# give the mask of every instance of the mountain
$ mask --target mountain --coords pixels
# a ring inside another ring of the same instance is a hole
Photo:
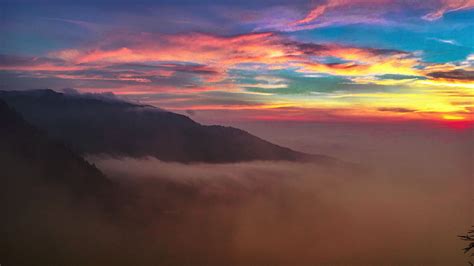
[[[90,164],[58,141],[50,139],[46,133],[29,124],[16,112],[0,99],[0,179],[2,183],[0,187],[0,211],[2,218],[0,222],[0,260],[7,265],[65,265],[78,243],[82,241],[87,241],[97,235],[97,221],[95,213],[100,213],[104,216],[112,215],[116,207],[116,199],[118,184],[111,181],[94,166]]]
[[[276,145],[236,128],[220,126],[207,126],[197,123],[186,116],[166,111],[150,106],[126,102],[114,97],[61,93],[50,90],[37,90],[33,91],[0,91],[0,98],[20,112],[28,122],[47,131],[54,138],[62,141],[75,150],[82,154],[103,154],[136,157],[152,156],[164,161],[221,163],[260,160],[286,160],[290,161],[309,160],[324,162],[333,161],[329,157],[318,155],[309,155]]]
[[[29,124],[16,112],[12,109],[4,102],[0,100],[0,162],[2,162],[2,167],[1,171],[5,182],[26,182],[26,178],[30,182],[38,184],[45,184],[68,189],[76,195],[81,196],[95,192],[112,185],[112,182],[107,179],[96,167],[90,164],[78,155],[59,142],[49,139],[46,133]],[[18,178],[7,178],[11,175]]]

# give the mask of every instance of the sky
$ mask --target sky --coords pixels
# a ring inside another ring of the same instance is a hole
[[[206,1],[119,1],[60,1],[0,0],[0,90],[52,89],[57,90],[74,89],[80,92],[112,93],[131,100],[186,114],[199,121],[434,121],[459,125],[472,124],[474,105],[474,0],[384,0]]]

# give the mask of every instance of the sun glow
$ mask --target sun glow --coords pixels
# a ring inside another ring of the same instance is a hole
[[[446,115],[442,115],[442,118],[446,120],[454,121],[458,121],[465,120],[465,117],[458,115],[444,114]]]

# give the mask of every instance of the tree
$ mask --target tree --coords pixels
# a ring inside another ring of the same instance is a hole
[[[474,226],[472,226],[473,229],[469,230],[466,235],[460,235],[458,236],[461,240],[466,241],[468,242],[467,246],[463,249],[465,254],[469,252],[474,248]],[[474,264],[473,263],[469,261],[470,266],[474,266]],[[474,257],[474,252],[472,252],[470,256],[473,257]]]

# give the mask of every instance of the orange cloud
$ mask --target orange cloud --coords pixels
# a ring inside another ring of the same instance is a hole
[[[342,63],[323,64],[318,62],[304,62],[300,65],[303,67],[299,70],[302,72],[314,72],[345,76],[356,76],[393,74],[402,75],[420,75],[419,71],[415,67],[421,64],[419,59],[408,54],[400,53],[390,53],[381,55],[375,52],[358,48],[347,48],[340,47],[328,53],[327,56],[336,56],[350,62]]]
[[[178,61],[202,63],[216,62],[223,63],[230,63],[234,60],[245,61],[249,61],[258,60],[259,58],[271,56],[274,49],[269,44],[271,41],[272,33],[262,33],[248,34],[226,37],[217,36],[199,33],[159,36],[155,39],[144,39],[138,44],[134,44],[130,47],[124,47],[112,50],[95,49],[82,51],[78,50],[70,50],[51,53],[51,56],[60,58],[64,60],[71,60],[76,63],[107,62],[139,62],[162,61]],[[272,48],[269,52],[260,48]],[[140,38],[138,35],[131,38]]]
[[[190,62],[211,68],[215,71],[214,75],[208,77],[207,81],[212,82],[223,80],[228,69],[246,64],[261,64],[273,69],[292,67],[300,68],[301,72],[315,72],[349,76],[356,75],[403,74],[412,75],[416,73],[413,67],[419,64],[419,60],[411,55],[402,51],[353,47],[331,44],[322,45],[311,43],[303,43],[291,40],[274,33],[254,33],[232,36],[220,36],[198,33],[160,36],[154,39],[145,39],[137,44],[112,50],[99,49],[67,51],[57,51],[50,56],[76,64],[111,64],[139,62],[143,63],[162,62]],[[324,63],[324,57],[335,57],[347,62],[336,64]]]

